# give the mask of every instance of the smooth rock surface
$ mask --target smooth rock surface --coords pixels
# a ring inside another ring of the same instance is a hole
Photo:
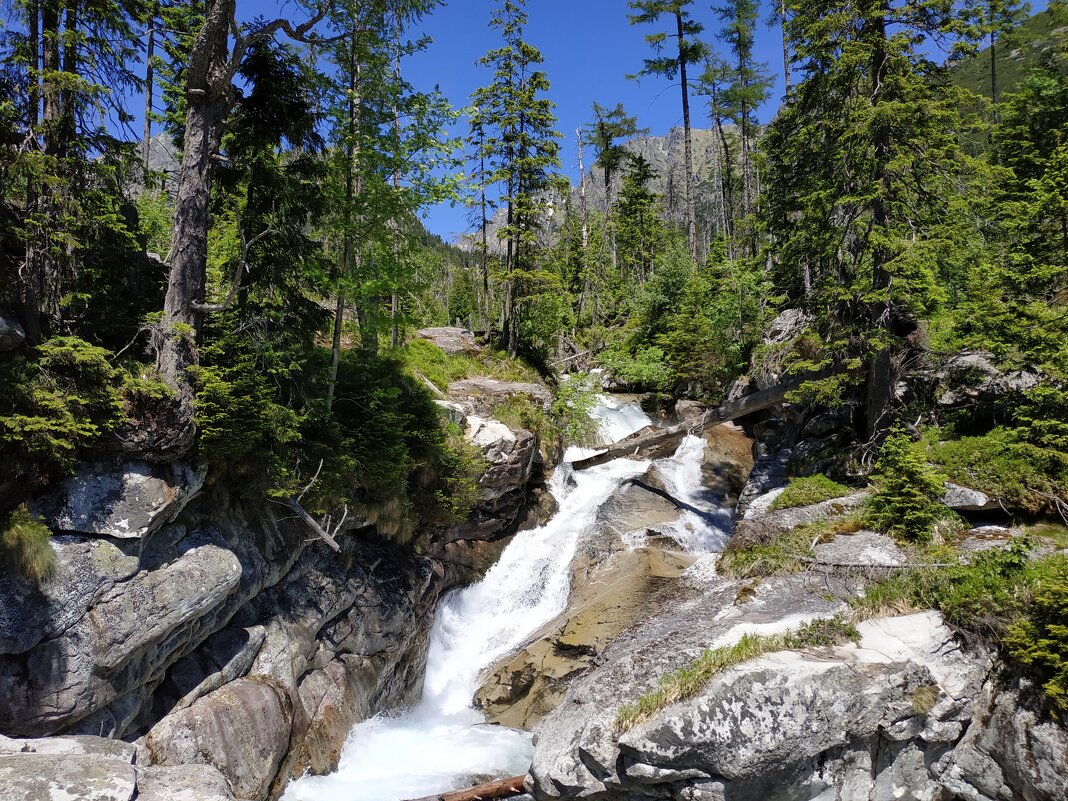
[[[19,754],[0,756],[0,797],[8,801],[133,801],[136,790],[136,775],[134,766],[117,759],[103,759],[97,755],[59,755]]]
[[[468,353],[476,353],[482,349],[476,344],[473,333],[463,327],[433,327],[421,329],[415,334],[420,338],[427,341],[449,354]]]
[[[237,799],[259,799],[265,797],[288,746],[293,710],[288,693],[269,680],[239,679],[199,700],[188,708],[166,718],[148,733],[144,741],[154,765],[171,766],[209,764],[225,775]]]
[[[210,766],[195,764],[171,767],[158,767],[138,768],[137,773],[137,801],[234,801],[225,777],[216,769]]]
[[[934,612],[861,624],[861,644],[768,655],[736,666],[715,677],[695,698],[666,707],[641,725],[619,736],[610,715],[633,690],[614,686],[604,673],[617,675],[609,665],[588,673],[540,728],[532,772],[534,797],[610,799],[673,798],[791,801],[935,798],[947,755],[962,735],[991,661],[985,653],[965,651]],[[604,695],[616,700],[607,715],[589,706],[585,693]],[[742,628],[751,631],[781,630],[788,618],[776,625],[754,623]],[[719,644],[736,640],[738,626],[717,638]]]
[[[964,511],[973,512],[993,510],[1001,508],[997,501],[980,491],[946,481],[946,492],[942,500],[942,504],[955,511]]]
[[[64,480],[53,491],[31,503],[31,511],[42,518],[52,530],[118,538],[142,538],[174,518],[203,486],[206,471],[183,464],[150,465],[141,461],[116,466],[99,463],[82,468],[73,476]]]
[[[0,314],[0,351],[9,351],[18,348],[25,340],[25,334],[21,326],[17,320],[4,314]]]

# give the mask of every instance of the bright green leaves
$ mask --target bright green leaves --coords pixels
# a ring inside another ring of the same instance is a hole
[[[905,431],[899,429],[891,433],[884,442],[872,478],[876,490],[868,500],[864,514],[864,523],[875,529],[906,540],[925,541],[930,540],[935,523],[947,516],[947,510],[940,502],[945,493],[944,478],[929,465],[922,450]]]

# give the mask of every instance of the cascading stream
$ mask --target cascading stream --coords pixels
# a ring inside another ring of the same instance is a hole
[[[473,780],[525,773],[533,751],[529,733],[484,724],[483,716],[471,706],[481,672],[563,611],[568,601],[571,562],[581,534],[594,524],[601,505],[627,480],[642,475],[650,463],[621,459],[573,475],[566,462],[556,469],[549,484],[560,509],[546,525],[517,534],[494,566],[478,584],[448,595],[439,607],[431,638],[422,698],[415,708],[393,717],[379,716],[354,727],[342,752],[338,771],[326,777],[305,777],[290,784],[282,801],[398,801],[453,789]],[[695,464],[699,479],[700,459],[685,451],[687,439],[676,456],[660,462],[671,491],[680,493],[680,500],[696,509],[679,523],[679,543],[689,548],[713,544],[711,516],[705,517],[683,484],[689,482]],[[606,441],[615,441],[651,423],[635,403],[619,404],[605,398],[593,414]]]

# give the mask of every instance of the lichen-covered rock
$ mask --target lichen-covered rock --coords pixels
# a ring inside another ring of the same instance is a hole
[[[846,496],[807,506],[774,510],[770,510],[770,502],[756,504],[756,508],[750,508],[743,519],[738,521],[732,547],[747,547],[751,545],[766,543],[778,535],[806,525],[854,511],[860,508],[867,496],[867,492],[858,492]]]
[[[239,679],[200,699],[188,708],[167,717],[149,732],[144,741],[154,765],[170,766],[209,764],[225,775],[237,799],[260,799],[265,797],[288,747],[293,719],[293,706],[288,693],[270,679]]]
[[[133,765],[118,759],[102,758],[98,755],[74,755],[17,754],[0,756],[0,797],[8,801],[124,801],[134,800],[136,791],[136,774]]]
[[[100,539],[88,539],[61,535],[52,537],[51,544],[56,556],[54,573],[46,583],[36,585],[5,572],[0,575],[0,654],[17,654],[27,651],[42,641],[60,635],[80,619],[94,602],[118,583],[125,581],[138,572],[139,560],[124,547],[124,543]]]
[[[972,714],[973,704],[991,663],[986,652],[965,650],[934,612],[861,624],[861,643],[803,652],[781,652],[745,662],[718,675],[694,698],[665,707],[639,726],[620,735],[614,725],[615,710],[656,679],[643,671],[626,681],[620,668],[648,660],[631,645],[623,655],[581,679],[562,704],[540,727],[532,770],[534,795],[539,799],[574,798],[607,799],[675,798],[815,801],[819,799],[930,799],[938,797],[938,781]],[[755,622],[761,618],[751,612],[726,630],[709,621],[704,627],[721,632],[712,642],[720,645],[736,640],[742,631],[778,631],[798,619],[780,616],[777,624]],[[662,659],[673,644],[669,640],[657,647]]]
[[[137,772],[137,801],[234,801],[227,780],[215,767],[194,764],[169,767],[138,767]]]
[[[853,534],[836,536],[828,542],[818,544],[813,548],[814,558],[820,562],[833,566],[848,567],[895,567],[907,564],[907,556],[889,536],[869,531],[860,531]]]
[[[1023,699],[1025,687],[1022,682],[1016,686],[1000,687],[995,680],[986,684],[976,703],[975,715],[963,739],[955,750],[941,779],[941,784],[960,798],[978,801],[1051,801],[1068,798],[1068,730],[1053,720],[1041,718]]]
[[[18,739],[0,736],[0,755],[21,754],[38,754],[44,756],[61,756],[65,755],[97,757],[101,759],[114,759],[130,764],[135,761],[136,747],[130,743],[93,736],[76,736]]]
[[[195,547],[162,570],[141,572],[124,583],[116,583],[96,599],[86,614],[60,636],[46,640],[24,654],[0,658],[0,718],[7,732],[18,734],[45,734],[64,729],[148,682],[198,633],[198,622],[222,605],[239,582],[242,568],[231,552],[216,546]],[[110,734],[114,727],[101,724],[99,728]],[[124,710],[132,717],[137,708]]]
[[[84,467],[73,476],[64,480],[54,489],[31,504],[31,511],[40,516],[52,530],[118,538],[143,538],[164,524],[174,519],[203,486],[206,471],[182,463],[153,465],[141,461],[116,466],[98,463]]]
[[[448,386],[448,395],[453,398],[466,399],[474,408],[477,414],[491,416],[494,407],[514,397],[524,398],[537,404],[547,411],[552,401],[552,394],[544,385],[522,382],[511,382],[481,377],[477,377],[454,382]]]

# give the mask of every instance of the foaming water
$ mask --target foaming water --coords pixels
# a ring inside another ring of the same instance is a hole
[[[598,403],[590,412],[590,416],[597,423],[600,443],[604,445],[612,444],[651,424],[651,420],[636,401],[622,401],[603,394],[598,396]]]
[[[422,698],[414,709],[392,717],[380,716],[355,726],[345,745],[337,773],[322,777],[307,777],[289,784],[283,801],[400,801],[460,787],[474,780],[521,774],[527,770],[533,750],[528,733],[485,724],[481,713],[471,707],[480,672],[521,643],[565,608],[569,592],[570,566],[580,535],[593,525],[599,508],[624,481],[644,473],[649,463],[621,459],[574,474],[565,462],[554,473],[549,485],[560,509],[546,525],[517,534],[482,582],[449,595],[440,604],[432,631]],[[615,404],[602,411],[603,402],[594,414],[605,437],[623,438],[651,422],[636,404]]]
[[[732,514],[717,504],[717,499],[703,487],[701,472],[703,465],[705,449],[705,440],[691,434],[682,440],[673,456],[657,462],[657,470],[663,480],[667,492],[681,504],[681,514],[679,520],[660,529],[662,533],[669,535],[688,551],[695,553],[720,552],[728,540],[732,530]]]

